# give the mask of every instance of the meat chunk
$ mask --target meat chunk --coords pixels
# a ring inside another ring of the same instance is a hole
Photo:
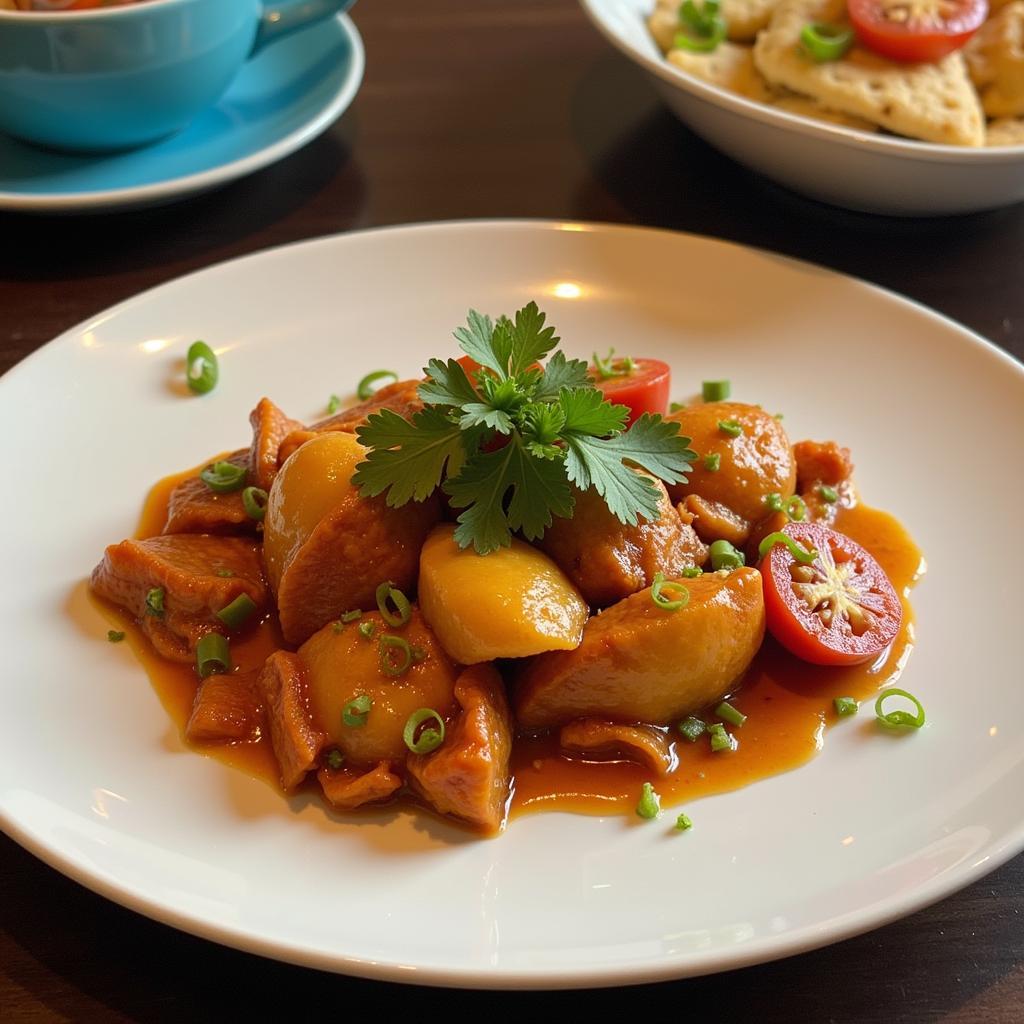
[[[667,577],[679,576],[683,569],[700,564],[706,556],[706,550],[691,526],[683,521],[672,505],[662,482],[645,473],[659,492],[659,518],[654,521],[642,520],[635,526],[624,525],[612,514],[604,500],[593,490],[575,493],[575,511],[572,519],[555,518],[539,545],[573,581],[588,604],[594,607],[605,607],[651,584],[659,570]]]
[[[207,533],[222,534],[255,533],[257,523],[247,514],[242,501],[241,490],[225,493],[216,492],[206,485],[197,474],[184,480],[173,489],[168,500],[168,514],[163,534],[192,533]],[[249,451],[241,450],[220,460],[248,469],[249,463]]]
[[[516,719],[521,728],[540,729],[562,725],[581,717],[599,717],[621,722],[668,724],[730,692],[750,664],[763,639],[765,619],[761,574],[749,567],[717,572],[678,582],[689,592],[688,605],[672,611],[655,606],[648,589],[627,598],[587,621],[581,645],[573,651],[555,651],[536,656],[522,668],[515,692]]]
[[[772,493],[779,493],[784,500],[793,495],[796,482],[796,470],[793,452],[781,423],[759,407],[735,402],[711,402],[690,406],[670,415],[666,419],[680,423],[680,433],[691,438],[691,446],[700,456],[689,473],[687,483],[673,485],[668,489],[673,501],[680,502],[692,493],[706,500],[720,503],[748,522],[756,522],[765,513],[765,498]]]
[[[236,538],[181,534],[126,541],[108,547],[100,564],[93,571],[90,584],[94,592],[136,616],[158,652],[169,659],[186,662],[192,659],[196,643],[206,632],[227,632],[216,614],[244,593],[263,611],[266,607],[268,595],[257,545],[252,541]],[[147,596],[152,591],[162,591],[163,611],[147,603]]]
[[[669,740],[664,731],[648,725],[626,725],[602,719],[586,718],[576,720],[563,726],[559,734],[559,744],[565,750],[602,756],[619,755],[648,767],[657,774],[666,774],[672,769],[673,761]]]
[[[347,768],[332,769],[328,767],[321,767],[318,771],[318,780],[326,797],[333,806],[345,809],[353,809],[366,804],[386,799],[395,793],[402,785],[401,777],[392,772],[389,761],[381,761],[375,768],[362,774]]]
[[[693,528],[700,539],[709,544],[720,538],[738,547],[742,546],[749,536],[751,527],[749,523],[723,504],[690,494],[680,506],[680,510],[688,514],[692,521]]]
[[[510,757],[512,741],[512,723],[501,677],[492,665],[482,664],[467,668],[455,683],[455,695],[461,710],[454,724],[448,728],[445,740],[441,747],[429,754],[409,754],[407,765],[413,787],[440,812],[450,814],[492,833],[499,831],[503,824],[510,783]]]
[[[309,711],[306,680],[301,660],[297,655],[284,651],[276,651],[268,658],[258,676],[258,689],[264,705],[272,744],[279,766],[281,784],[286,791],[294,788],[316,764],[326,738],[312,724]]]
[[[823,483],[835,487],[852,476],[853,467],[850,450],[839,446],[835,441],[829,441],[821,443],[807,440],[796,443],[793,448],[797,473],[797,489],[802,493],[810,491],[815,485]]]
[[[213,674],[200,683],[186,728],[186,736],[190,741],[200,743],[239,743],[252,742],[259,738],[263,717],[262,703],[253,673]]]
[[[331,432],[355,433],[357,427],[366,421],[368,416],[383,409],[388,409],[407,419],[424,407],[418,396],[419,380],[404,380],[382,387],[370,398],[313,425],[307,429],[298,429],[287,435],[282,442],[278,455],[278,465],[282,464],[295,450],[308,440],[322,433]]]
[[[272,402],[264,396],[250,414],[250,423],[253,429],[253,437],[248,456],[248,465],[250,473],[250,483],[265,490],[269,490],[279,466],[279,449],[284,438],[295,431],[303,429],[303,425],[298,421],[289,418]]]

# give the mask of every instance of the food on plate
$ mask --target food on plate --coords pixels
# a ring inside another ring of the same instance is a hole
[[[1017,122],[1024,114],[1024,0],[990,4],[983,0],[929,0],[922,4],[893,0],[787,0],[747,5],[709,0],[659,0],[648,20],[648,28],[670,65],[756,102],[863,131],[885,131],[926,142],[968,146],[1020,144],[1024,131]]]
[[[670,372],[659,359],[610,354],[589,363],[565,356],[544,314],[531,302],[511,318],[474,314],[455,332],[463,357],[427,360],[423,378],[403,380],[379,370],[360,381],[358,403],[308,427],[263,397],[250,416],[251,442],[154,488],[138,537],[109,546],[92,576],[91,587],[114,621],[110,642],[131,639],[191,745],[269,778],[284,792],[316,786],[330,805],[344,812],[401,798],[491,835],[502,829],[510,807],[643,808],[655,819],[662,802],[733,787],[804,761],[820,746],[821,723],[838,719],[900,675],[912,645],[905,595],[920,569],[919,554],[895,520],[858,502],[850,451],[833,441],[790,441],[780,417],[731,397],[728,380],[704,381],[700,400],[669,406]],[[922,716],[890,706],[881,724],[908,729]]]

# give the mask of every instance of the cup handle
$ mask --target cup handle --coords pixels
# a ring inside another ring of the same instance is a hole
[[[250,56],[254,56],[268,45],[290,34],[315,22],[345,11],[353,5],[356,0],[294,0],[290,2],[285,1],[269,4],[264,9]]]

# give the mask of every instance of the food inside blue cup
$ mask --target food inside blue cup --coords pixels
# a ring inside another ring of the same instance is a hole
[[[217,102],[246,61],[275,40],[347,9],[355,0],[177,0],[0,0],[0,132],[52,148],[84,152],[116,151],[150,144],[185,128],[199,112]]]

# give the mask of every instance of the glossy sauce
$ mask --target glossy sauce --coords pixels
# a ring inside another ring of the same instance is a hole
[[[748,718],[741,728],[729,728],[740,744],[733,752],[712,753],[706,740],[673,742],[677,765],[668,776],[653,777],[649,769],[624,761],[594,761],[562,754],[555,735],[517,739],[513,751],[514,794],[511,804],[512,815],[546,808],[592,814],[633,810],[643,782],[652,781],[665,807],[702,796],[737,788],[804,764],[822,748],[827,728],[836,722],[832,698],[846,695],[864,701],[900,676],[914,645],[914,626],[907,594],[925,570],[921,553],[902,526],[890,514],[861,505],[839,511],[835,525],[874,555],[888,575],[903,603],[904,618],[897,640],[873,663],[845,668],[822,668],[797,660],[768,637],[730,702]],[[198,683],[192,666],[168,662],[156,655],[134,620],[99,600],[106,616],[125,632],[163,704],[183,736]],[[268,740],[264,736],[256,743],[231,745],[187,744],[194,749],[277,786],[277,768]],[[256,673],[269,653],[283,646],[274,616],[268,616],[258,627],[231,641],[236,673]],[[193,469],[160,481],[148,495],[136,537],[159,535],[165,522],[169,493],[180,482],[198,472]],[[869,706],[860,713],[873,714]]]

